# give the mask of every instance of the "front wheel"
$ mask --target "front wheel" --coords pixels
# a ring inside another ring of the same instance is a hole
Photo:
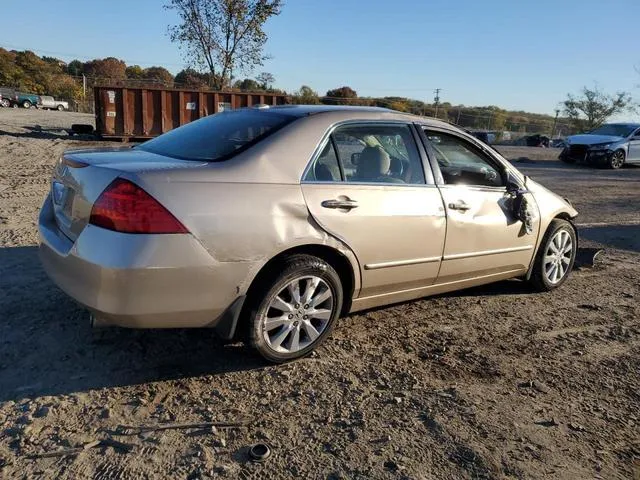
[[[58,111],[64,111],[64,106],[62,105],[58,105],[57,108]]]
[[[22,103],[23,108],[27,109],[31,108],[32,105],[30,101],[26,100]]]
[[[305,356],[315,349],[328,337],[341,310],[343,299],[342,287],[339,276],[331,266],[319,258],[308,255],[293,255],[285,260],[278,272],[265,280],[254,293],[254,298],[250,298],[249,329],[251,345],[265,358],[272,362],[281,363]]]
[[[614,169],[618,169],[622,167],[624,165],[625,161],[625,152],[622,150],[617,150],[610,156],[608,164],[609,168]]]
[[[566,281],[573,267],[577,250],[577,237],[574,228],[568,221],[561,219],[554,219],[549,226],[543,238],[535,259],[530,282],[538,291],[549,291],[559,287]]]
[[[7,108],[9,108],[11,106],[11,102],[7,99],[2,99],[0,103],[1,106]]]

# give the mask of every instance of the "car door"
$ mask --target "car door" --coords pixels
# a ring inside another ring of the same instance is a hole
[[[469,138],[452,131],[424,128],[424,138],[447,213],[447,229],[443,259],[437,283],[444,284],[477,279],[479,283],[494,279],[518,275],[526,272],[533,256],[540,223],[534,198],[529,194],[525,195],[534,215],[531,232],[527,233],[523,224],[512,211],[513,199],[506,189],[506,167],[484,147]]]
[[[627,161],[630,162],[640,162],[640,128],[630,137],[629,144],[629,151]]]
[[[342,124],[327,135],[307,169],[302,182],[302,190],[311,215],[329,233],[340,239],[352,249],[360,263],[361,283],[360,298],[380,296],[382,305],[388,295],[432,285],[438,275],[445,239],[445,213],[441,198],[430,171],[425,175],[423,160],[424,152],[413,126],[405,123],[389,123],[368,122]]]

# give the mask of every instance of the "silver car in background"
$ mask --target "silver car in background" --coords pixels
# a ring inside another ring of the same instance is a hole
[[[566,163],[582,162],[595,165],[608,167],[612,169],[620,169],[624,164],[640,163],[640,124],[634,123],[612,123],[603,125],[588,133],[570,136],[566,140],[567,144],[561,153],[559,158]]]

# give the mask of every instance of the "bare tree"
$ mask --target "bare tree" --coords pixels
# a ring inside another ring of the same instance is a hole
[[[576,96],[569,94],[563,104],[565,114],[571,121],[575,127],[581,130],[591,130],[603,124],[607,119],[616,114],[634,110],[630,94],[626,92],[618,92],[614,95],[609,95],[602,92],[597,86],[592,89],[584,87],[580,95]]]
[[[271,87],[275,81],[275,77],[271,73],[265,72],[261,72],[255,79],[263,90],[268,90],[266,89],[272,88]]]
[[[169,27],[169,35],[172,41],[179,43],[185,57],[194,67],[208,68],[213,88],[220,89],[230,82],[235,70],[250,72],[257,66],[261,66],[267,57],[263,52],[267,37],[263,29],[264,24],[270,17],[280,14],[282,0],[169,0],[165,7],[176,11],[180,19],[178,24]]]

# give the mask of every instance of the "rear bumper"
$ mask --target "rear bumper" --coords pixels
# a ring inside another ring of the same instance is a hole
[[[191,234],[169,235],[138,235],[118,233],[90,225],[86,226],[74,243],[59,231],[54,219],[49,196],[44,204],[39,218],[40,256],[45,270],[51,279],[72,298],[92,311],[102,325],[114,325],[133,328],[162,328],[217,327],[219,322],[228,320],[224,314],[233,303],[237,310],[237,300],[240,296],[238,286],[246,276],[249,266],[241,262],[229,263],[218,263]]]

